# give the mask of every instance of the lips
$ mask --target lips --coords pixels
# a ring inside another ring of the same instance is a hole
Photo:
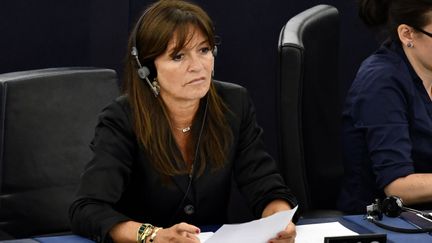
[[[199,77],[201,78],[194,79],[186,83],[185,85],[191,85],[205,81],[205,77]]]

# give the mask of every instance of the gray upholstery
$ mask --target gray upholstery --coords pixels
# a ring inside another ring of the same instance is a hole
[[[339,93],[338,68],[339,26],[339,17],[337,8],[327,5],[318,5],[300,13],[289,20],[280,32],[279,43],[279,76],[277,88],[278,112],[278,121],[280,134],[279,141],[280,166],[285,179],[298,198],[301,211],[306,212],[311,210],[330,209],[336,209],[336,201],[339,191],[343,170],[341,159],[340,142],[340,118],[341,102]]]
[[[88,162],[91,156],[89,144],[93,136],[98,112],[119,94],[117,75],[114,70],[91,68],[53,68],[3,74],[0,75],[0,119],[0,229],[16,238],[69,231],[68,208],[74,195],[84,164]]]

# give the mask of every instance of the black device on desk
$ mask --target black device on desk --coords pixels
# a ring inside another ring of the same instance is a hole
[[[379,199],[376,199],[374,203],[366,207],[367,214],[366,219],[371,222],[380,227],[391,231],[403,233],[421,233],[432,232],[432,224],[428,227],[422,227],[418,225],[421,228],[417,229],[400,228],[384,224],[378,221],[382,220],[383,214],[389,217],[396,217],[400,216],[402,212],[412,212],[420,215],[426,218],[432,219],[431,215],[415,209],[409,208],[404,206],[402,201],[400,197],[394,196],[390,196],[386,198],[381,202]]]
[[[387,238],[386,234],[360,234],[362,235],[348,236],[327,237],[324,238],[324,243],[385,243],[387,242]]]

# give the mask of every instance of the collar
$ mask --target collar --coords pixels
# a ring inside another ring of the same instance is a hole
[[[408,59],[404,51],[400,42],[392,41],[393,40],[388,40],[383,43],[383,47],[384,46],[394,52],[401,58],[408,70],[411,78],[416,85],[420,85],[424,89],[422,80],[420,78],[415,71]]]
[[[416,72],[415,71],[408,59],[402,47],[402,44],[399,42],[388,40],[383,43],[383,46],[394,52],[400,57],[407,68],[414,84],[415,85],[422,96],[426,103],[431,104],[431,99],[426,89],[423,84],[423,82]],[[432,110],[430,111],[431,113],[429,114],[432,114]]]

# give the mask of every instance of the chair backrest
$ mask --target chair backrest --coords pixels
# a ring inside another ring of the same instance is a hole
[[[93,136],[98,114],[102,108],[119,95],[118,80],[114,70],[93,68],[53,68],[46,69],[0,74],[0,219],[0,229],[16,238],[69,231],[68,209],[79,183],[80,175],[85,165],[91,158],[91,153],[89,145]]]
[[[279,142],[280,167],[287,183],[292,189],[298,198],[301,210],[306,211],[313,209],[336,209],[336,201],[339,191],[343,170],[340,147],[340,118],[341,102],[339,93],[338,68],[339,28],[339,13],[335,7],[327,5],[317,5],[300,13],[289,20],[282,29],[280,33],[278,48],[279,56],[279,78],[277,86],[278,119],[280,135]]]

